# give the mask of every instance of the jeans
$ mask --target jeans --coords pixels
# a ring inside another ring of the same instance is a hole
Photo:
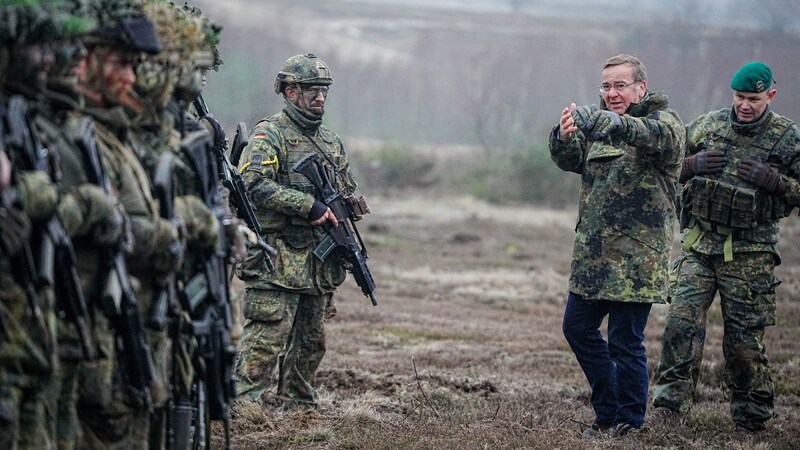
[[[652,304],[647,303],[617,302],[598,300],[584,300],[582,296],[570,292],[568,298],[563,321],[563,332],[583,371],[592,389],[591,402],[596,415],[595,424],[603,428],[623,424],[636,428],[643,427],[648,393],[648,381],[647,361],[643,343],[644,331]],[[604,339],[599,329],[604,317],[608,315],[608,343]]]

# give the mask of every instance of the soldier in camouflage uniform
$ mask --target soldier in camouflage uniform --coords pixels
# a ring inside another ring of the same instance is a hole
[[[83,97],[77,90],[80,65],[85,62],[86,50],[80,38],[95,24],[81,11],[73,11],[71,5],[61,4],[50,11],[59,30],[58,39],[50,43],[55,55],[54,62],[48,73],[45,101],[40,103],[35,122],[44,145],[52,151],[57,151],[61,165],[61,177],[59,188],[62,194],[58,209],[66,230],[72,239],[77,263],[76,268],[84,298],[88,306],[87,328],[89,336],[101,337],[85,343],[92,347],[94,358],[107,362],[115,356],[110,338],[113,332],[98,300],[102,288],[105,262],[101,260],[109,247],[116,248],[126,240],[125,213],[115,196],[105,193],[101,187],[89,182],[84,154],[77,144],[78,139],[95,139],[87,127],[94,122],[82,113]],[[76,448],[80,427],[77,414],[78,380],[83,363],[82,342],[72,323],[62,319],[58,322],[58,336],[60,367],[59,393],[57,397],[56,437],[59,449],[66,450]]]
[[[282,112],[262,120],[253,129],[240,162],[240,168],[267,243],[277,249],[274,273],[264,273],[260,261],[261,253],[253,250],[239,274],[246,286],[244,312],[246,323],[240,344],[237,364],[238,392],[240,397],[261,400],[264,393],[272,387],[285,407],[316,405],[316,392],[313,386],[315,374],[326,350],[325,319],[326,307],[330,312],[335,288],[345,280],[345,270],[340,261],[332,255],[322,262],[311,253],[324,236],[323,224],[339,225],[332,211],[314,197],[314,188],[307,179],[291,170],[294,164],[310,152],[324,155],[325,166],[337,188],[344,194],[354,192],[356,184],[350,172],[347,154],[340,138],[322,124],[324,105],[332,79],[328,66],[312,53],[289,58],[281,67],[274,85],[275,92],[284,95],[285,106]]]
[[[648,392],[648,377],[643,335],[652,303],[666,302],[669,253],[672,242],[676,184],[685,142],[683,124],[675,111],[670,109],[665,93],[648,91],[645,68],[636,57],[621,54],[608,60],[602,70],[601,107],[572,105],[563,110],[559,126],[554,128],[549,141],[551,157],[560,169],[581,174],[582,185],[568,296],[562,329],[592,388],[591,400],[596,416],[593,426],[584,432],[585,437],[593,437],[608,429],[618,435],[643,426]],[[598,327],[608,315],[608,343],[603,338]]]
[[[139,7],[125,2],[111,2],[107,5],[99,4],[98,14],[100,26],[85,38],[88,53],[86,75],[79,87],[86,100],[86,111],[96,122],[98,147],[111,184],[128,215],[133,239],[132,249],[127,259],[140,311],[147,311],[154,291],[179,264],[183,247],[177,226],[159,217],[158,203],[153,197],[151,183],[147,172],[140,162],[141,144],[131,132],[131,119],[122,104],[127,101],[131,89],[136,80],[133,67],[140,52],[155,54],[162,50],[150,22],[143,16]],[[78,409],[83,432],[80,448],[148,448],[149,412],[143,402],[150,394],[134,396],[130,394],[120,378],[120,367],[114,359],[98,361],[86,366],[81,374]],[[165,387],[153,384],[154,396],[162,395]]]
[[[704,346],[706,314],[715,296],[719,292],[725,328],[723,342],[725,383],[731,394],[731,415],[739,430],[761,431],[773,414],[774,387],[763,341],[765,326],[775,325],[776,287],[780,282],[774,274],[774,267],[781,263],[778,249],[779,221],[800,204],[800,132],[794,123],[772,111],[769,105],[776,94],[770,68],[762,62],[752,62],[741,67],[732,78],[733,102],[731,107],[705,114],[687,126],[688,141],[681,179],[683,186],[681,221],[683,229],[682,252],[675,264],[677,278],[662,340],[662,352],[656,375],[653,404],[659,415],[668,416],[689,410],[698,380]]]
[[[19,2],[5,2],[0,8],[0,147],[5,151],[7,172],[13,167],[14,176],[3,190],[0,206],[0,314],[3,320],[2,344],[0,350],[0,447],[15,449],[55,449],[52,393],[55,389],[58,370],[56,340],[52,261],[44,260],[46,234],[45,225],[56,211],[58,195],[49,174],[26,166],[26,155],[41,150],[37,145],[38,135],[32,124],[33,107],[46,82],[47,67],[52,64],[53,56],[46,41],[52,37],[55,27],[44,9]],[[27,114],[18,126],[12,127],[8,115],[12,100],[26,106]],[[30,251],[31,270],[26,272],[22,253]],[[12,133],[22,137],[22,142],[11,138]],[[38,158],[38,153],[30,157]]]
[[[132,132],[143,145],[139,158],[152,177],[158,158],[167,151],[175,155],[175,213],[184,225],[187,252],[181,270],[183,287],[198,270],[207,256],[217,250],[221,228],[220,219],[198,196],[197,175],[181,149],[182,133],[179,129],[187,101],[192,100],[199,94],[200,82],[195,83],[197,90],[189,90],[183,80],[187,78],[199,78],[200,68],[211,66],[211,52],[205,49],[205,36],[201,21],[183,8],[164,0],[150,0],[143,5],[144,13],[153,23],[163,51],[157,55],[146,55],[136,67],[137,79],[134,90],[141,101],[131,105],[136,112]],[[161,393],[158,397],[154,394],[155,414],[151,415],[150,448],[164,448],[167,435],[167,401],[173,393],[173,402],[189,401],[194,373],[190,362],[194,354],[190,354],[197,344],[193,336],[182,334],[179,340],[167,339],[167,329],[149,331],[150,340],[153,345],[157,380]],[[184,123],[194,131],[204,130],[194,122]],[[175,101],[176,90],[189,97]],[[180,316],[185,330],[189,317]],[[173,363],[178,373],[172,374]],[[170,387],[171,380],[178,384]]]

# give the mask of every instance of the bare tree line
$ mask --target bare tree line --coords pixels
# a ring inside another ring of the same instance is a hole
[[[235,18],[223,17],[222,50],[225,63],[220,72],[211,76],[207,96],[224,124],[247,120],[249,124],[280,109],[281,99],[272,92],[272,81],[282,61],[293,54],[314,51],[332,67],[334,82],[325,119],[344,136],[365,137],[401,142],[454,143],[477,145],[489,154],[541,144],[561,109],[570,102],[598,103],[598,78],[603,60],[620,52],[638,55],[648,67],[650,88],[667,92],[673,105],[687,122],[708,110],[724,107],[730,103],[729,77],[742,63],[761,59],[772,66],[778,83],[777,111],[800,121],[800,84],[793,77],[800,67],[800,54],[796,51],[800,38],[790,30],[791,21],[781,19],[800,11],[800,4],[789,0],[770,0],[755,5],[741,0],[741,7],[772,26],[759,29],[729,28],[708,24],[702,15],[713,14],[712,6],[697,0],[678,0],[672,4],[677,14],[637,24],[622,21],[597,23],[517,14],[486,15],[410,10],[401,8],[365,9],[352,2],[330,2],[321,11],[316,2],[268,2],[270,9],[248,9],[259,18],[260,26],[236,24]],[[399,54],[395,59],[374,56]]]

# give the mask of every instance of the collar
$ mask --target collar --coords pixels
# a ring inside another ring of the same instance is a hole
[[[732,105],[730,109],[730,120],[732,128],[736,133],[747,136],[751,136],[757,134],[761,128],[768,120],[771,110],[771,105],[767,105],[766,109],[760,118],[753,122],[749,123],[740,123]]]
[[[296,106],[286,99],[284,99],[285,106],[284,110],[287,115],[302,131],[313,134],[318,130],[322,123],[322,119],[311,119],[301,112]]]

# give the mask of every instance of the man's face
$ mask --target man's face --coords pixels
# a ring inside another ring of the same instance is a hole
[[[135,68],[136,76],[136,85],[135,92],[158,108],[165,107],[170,98],[175,87],[178,75],[177,70],[160,58],[146,56]]]
[[[328,86],[320,85],[301,85],[297,84],[287,88],[287,98],[301,111],[309,117],[320,118],[324,115],[324,106],[328,92]]]
[[[754,122],[760,118],[776,93],[776,89],[770,89],[760,93],[733,91],[733,107],[737,117],[741,123],[750,123]]]
[[[136,80],[133,68],[135,57],[134,53],[105,48],[97,48],[90,54],[87,70],[87,88],[102,95],[105,101],[111,104],[120,104],[128,95]]]
[[[181,70],[177,82],[177,96],[183,100],[187,101],[191,101],[201,94],[203,86],[203,77],[202,68],[198,67],[193,64],[186,64]]]
[[[82,42],[78,39],[72,39],[59,41],[53,44],[54,63],[48,75],[48,86],[57,88],[73,86],[79,81],[80,77],[85,75],[85,62],[87,55],[87,51]]]
[[[8,81],[16,83],[21,86],[40,92],[45,89],[47,81],[47,74],[54,62],[54,56],[48,44],[34,44],[16,47],[10,59],[8,70]]]
[[[631,104],[639,103],[646,93],[646,81],[642,80],[636,81],[633,66],[629,64],[621,64],[605,68],[602,72],[601,95],[606,105],[609,110],[618,114],[623,114]]]

